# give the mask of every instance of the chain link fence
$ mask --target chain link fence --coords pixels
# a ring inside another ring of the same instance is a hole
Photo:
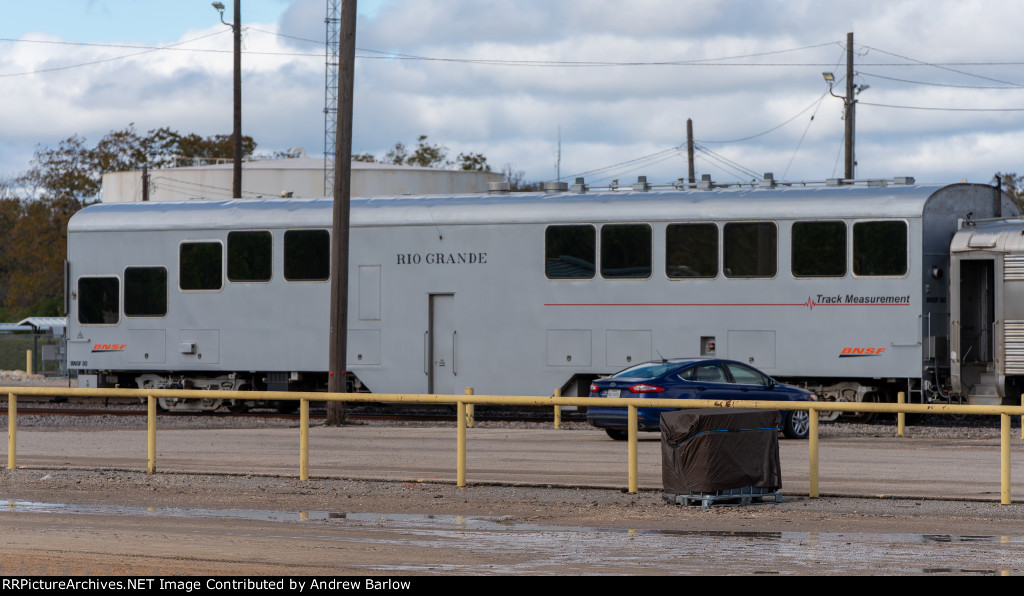
[[[66,344],[64,336],[48,333],[13,332],[0,332],[0,371],[22,371],[52,377],[67,377]],[[25,371],[30,365],[33,370]]]

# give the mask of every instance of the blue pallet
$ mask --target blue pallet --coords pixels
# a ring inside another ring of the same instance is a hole
[[[702,492],[683,495],[664,494],[663,498],[667,503],[683,505],[700,505],[706,507],[720,505],[746,505],[758,503],[780,503],[782,498],[778,488],[774,487],[756,487],[748,486],[743,488],[728,489],[710,492]]]

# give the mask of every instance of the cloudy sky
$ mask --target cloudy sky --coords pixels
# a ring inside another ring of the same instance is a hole
[[[914,177],[925,182],[990,182],[995,172],[1024,172],[1024,2],[1011,0],[509,0],[359,0],[353,152],[382,155],[397,142],[414,145],[419,134],[448,147],[450,154],[483,153],[496,171],[509,166],[531,182],[584,175],[591,183],[632,182],[639,174],[658,184],[686,176],[686,120],[693,119],[697,172],[722,181],[748,180],[767,171],[785,180],[817,180],[843,176],[843,100],[830,94],[821,72],[835,72],[837,95],[845,95],[846,33],[854,33],[857,95],[856,154],[858,178]],[[139,133],[162,127],[205,136],[231,132],[231,34],[207,0],[51,0],[0,4],[0,180],[26,171],[34,150],[77,134],[93,144],[108,132],[134,124]],[[246,0],[243,4],[243,130],[267,153],[301,147],[312,157],[324,155],[325,0]],[[224,0],[230,22],[233,0]]]

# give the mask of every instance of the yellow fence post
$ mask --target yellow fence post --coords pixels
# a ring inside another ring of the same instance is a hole
[[[467,428],[475,428],[475,405],[470,403],[471,404],[467,404],[467,420],[466,424]],[[469,396],[474,394],[474,388],[465,388],[465,395]]]
[[[897,436],[902,437],[904,436],[905,420],[905,414],[901,409],[897,414],[898,431]],[[905,402],[905,393],[901,391],[902,392],[898,392],[898,404],[902,406]]]
[[[554,407],[554,430],[560,430],[561,414],[561,406],[557,404]],[[560,388],[554,390],[554,396],[556,400],[562,397]]]
[[[32,363],[33,357],[32,350],[26,350],[26,374],[29,375],[33,373],[33,361]]]
[[[818,428],[819,424],[818,410],[810,409],[809,414],[809,498],[818,498],[819,494],[818,486],[819,482],[818,449]]]
[[[309,478],[309,398],[301,398],[300,404],[300,481],[307,481]]]
[[[628,493],[638,493],[638,455],[637,440],[638,430],[637,407],[631,404],[628,408],[628,457],[629,461],[628,466]]]
[[[8,459],[8,469],[13,471],[16,467],[16,430],[17,408],[17,396],[13,393],[9,393],[8,418],[8,432],[9,436]]]
[[[147,396],[147,432],[148,454],[148,461],[147,474],[155,474],[156,470],[156,423],[157,407],[156,398],[153,395]]]
[[[1010,473],[1010,415],[1006,414],[1000,414],[1001,420],[1001,504],[1006,505],[1011,504]]]
[[[460,400],[457,405],[457,487],[465,487],[466,481],[466,403]]]

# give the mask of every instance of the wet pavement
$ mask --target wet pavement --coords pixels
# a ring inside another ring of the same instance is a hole
[[[397,575],[445,574],[464,575],[564,575],[568,574],[747,575],[887,575],[928,574],[981,575],[1021,574],[1024,561],[1024,537],[1002,535],[763,531],[729,531],[662,529],[583,528],[513,521],[500,517],[414,514],[277,511],[237,509],[186,509],[7,501],[2,511],[33,516],[59,516],[68,526],[101,524],[105,516],[146,519],[151,530],[158,532],[166,525],[183,526],[187,535],[218,533],[216,522],[249,521],[244,530],[233,524],[225,524],[227,534],[243,533],[261,539],[273,534],[280,541],[342,542],[368,549],[390,550],[398,546],[454,553],[446,564],[431,556],[425,560],[360,564],[359,571]],[[4,573],[19,573],[17,569],[0,569]]]

